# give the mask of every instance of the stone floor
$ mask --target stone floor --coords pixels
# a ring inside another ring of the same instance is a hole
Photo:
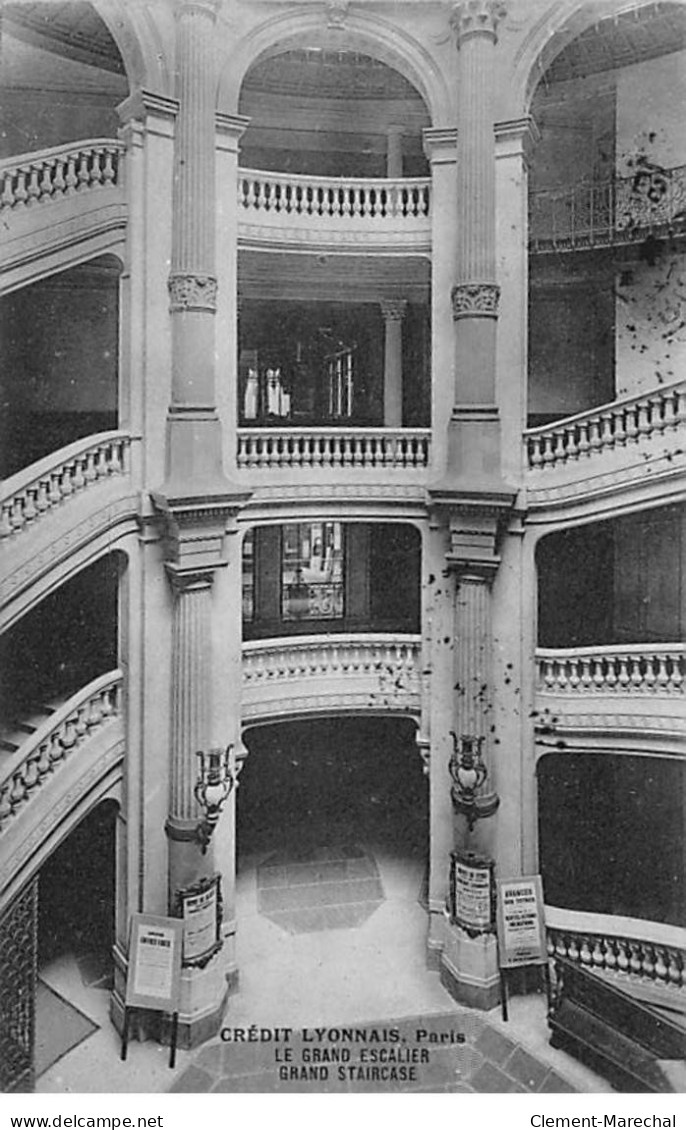
[[[108,992],[100,986],[85,984],[77,965],[66,955],[40,975],[98,1025],[97,1030],[40,1076],[36,1090],[43,1093],[156,1092],[392,1091],[513,1092],[611,1092],[610,1084],[562,1051],[549,1047],[543,995],[514,996],[506,1024],[497,1009],[485,1014],[457,1006],[426,963],[425,856],[414,841],[386,833],[380,825],[350,837],[333,828],[300,847],[310,858],[296,858],[288,845],[241,856],[237,885],[239,992],[230,998],[223,1024],[228,1027],[292,1027],[291,1061],[276,1063],[274,1042],[244,1044],[214,1040],[191,1052],[180,1051],[174,1072],[168,1068],[168,1050],[151,1042],[130,1044],[127,1062],[119,1060],[119,1040],[108,1019]],[[378,1043],[368,1031],[367,1039],[345,1044],[333,1035],[309,1042],[301,1033],[303,1028],[333,1030],[351,1026],[378,1030],[395,1029],[399,1035]],[[349,1050],[349,1061],[305,1063],[304,1048]],[[279,1068],[327,1067],[329,1077],[280,1079]],[[414,1078],[373,1078],[372,1068],[414,1068]],[[406,1062],[372,1062],[373,1051],[404,1052]],[[264,899],[265,891],[280,891],[278,907]],[[454,1043],[435,1043],[441,1033],[454,1033]],[[356,887],[357,883],[374,883],[374,890]]]

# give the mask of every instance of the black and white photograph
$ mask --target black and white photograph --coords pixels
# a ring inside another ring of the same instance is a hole
[[[0,1091],[11,1114],[51,1112],[44,1126],[179,1127],[239,1117],[232,1096],[414,1096],[456,1122],[496,1108],[514,1130],[563,1126],[674,1127],[686,1066],[686,0],[0,0]],[[592,1095],[613,1121],[559,1121]],[[355,1109],[324,1100],[317,1123]]]

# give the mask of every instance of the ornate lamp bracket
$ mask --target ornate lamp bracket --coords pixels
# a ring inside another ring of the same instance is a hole
[[[500,803],[498,795],[494,792],[479,794],[478,790],[486,783],[488,772],[480,753],[485,738],[471,735],[463,735],[459,737],[451,730],[454,750],[449,762],[449,770],[453,783],[451,790],[451,799],[455,812],[465,815],[470,833],[478,819],[489,817],[495,813]]]

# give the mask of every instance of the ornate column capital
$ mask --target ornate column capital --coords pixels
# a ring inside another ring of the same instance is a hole
[[[383,319],[385,323],[394,322],[402,322],[404,318],[408,303],[406,299],[392,298],[388,298],[380,300],[380,307]]]
[[[215,313],[217,306],[217,292],[218,284],[215,276],[204,274],[175,272],[168,278],[168,287],[170,298],[170,312],[194,310],[200,310]]]
[[[496,42],[497,38],[497,26],[506,13],[506,7],[503,0],[461,0],[453,6],[450,22],[456,35],[458,49],[467,38],[474,36],[484,36]]]
[[[497,284],[489,282],[466,282],[455,285],[451,292],[453,319],[481,317],[497,319],[500,293],[500,288]]]

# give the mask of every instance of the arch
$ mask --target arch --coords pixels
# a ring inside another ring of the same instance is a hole
[[[342,34],[337,30],[335,45],[359,51],[381,61],[400,73],[418,90],[425,102],[434,126],[449,124],[451,120],[451,101],[447,79],[437,62],[418,41],[390,22],[369,13],[354,12],[346,16]],[[260,59],[303,44],[307,37],[312,44],[322,45],[332,43],[320,11],[296,11],[277,15],[257,26],[241,40],[236,51],[226,59],[221,71],[218,88],[218,111],[237,114],[241,86],[250,67]]]
[[[519,106],[521,115],[527,114],[538,83],[546,70],[565,47],[585,31],[602,20],[619,15],[631,8],[635,9],[652,6],[648,3],[628,4],[626,0],[598,0],[590,4],[582,0],[560,0],[539,18],[523,41],[515,57],[511,87],[513,106]]]
[[[143,5],[130,3],[125,0],[91,0],[92,5],[106,25],[116,44],[122,60],[131,93],[136,90],[145,89],[168,95],[172,94],[173,78],[169,63],[170,53],[163,40],[151,9],[159,6],[148,3]]]
[[[46,860],[88,813],[104,800],[115,800],[121,807],[123,767],[125,745],[121,722],[114,722],[79,748],[51,780],[51,787],[40,791],[18,820],[3,834],[3,856],[0,871],[0,910],[6,906],[30,879],[35,875]]]

